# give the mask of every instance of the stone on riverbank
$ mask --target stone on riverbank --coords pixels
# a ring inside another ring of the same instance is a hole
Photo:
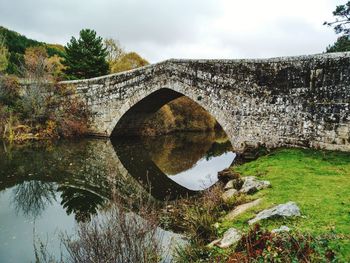
[[[162,259],[159,263],[164,263],[173,262],[176,251],[179,248],[183,248],[189,244],[184,235],[179,234],[169,231],[163,229],[158,227],[156,232],[156,236],[160,243],[160,247],[159,248]]]
[[[225,203],[229,202],[232,198],[238,194],[238,191],[237,190],[232,188],[233,189],[230,189],[226,191],[222,194],[222,198]]]
[[[231,188],[239,190],[242,187],[243,183],[242,179],[240,178],[236,178],[238,179],[233,179],[227,182],[224,188],[224,190],[233,189]]]
[[[224,234],[222,238],[220,239],[218,239],[210,243],[208,246],[211,247],[215,245],[221,248],[227,248],[233,245],[234,245],[241,239],[242,235],[240,231],[234,228],[229,228]]]
[[[269,181],[265,181],[259,180],[255,177],[253,176],[242,177],[243,183],[242,187],[239,191],[242,193],[252,194],[262,189],[266,188],[271,187],[271,185]]]
[[[249,209],[255,206],[256,206],[261,203],[262,199],[261,198],[256,200],[255,200],[251,202],[243,204],[238,206],[233,210],[228,213],[224,218],[226,220],[232,220],[239,215],[243,213]]]
[[[288,203],[278,205],[272,208],[264,210],[258,213],[255,218],[252,219],[247,222],[251,225],[261,220],[266,219],[280,217],[288,217],[301,216],[300,210],[296,203],[294,202],[286,202]]]

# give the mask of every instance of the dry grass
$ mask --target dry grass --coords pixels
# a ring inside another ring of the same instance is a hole
[[[148,203],[140,203],[140,208],[136,214],[127,208],[125,202],[116,198],[107,210],[106,209],[95,216],[88,222],[79,223],[73,235],[61,234],[62,250],[62,254],[61,259],[55,259],[50,253],[46,245],[41,242],[35,248],[36,261],[46,263],[61,262],[84,263],[103,263],[108,262],[112,263],[127,262],[138,262],[142,263],[157,262],[160,260],[160,247],[159,238],[157,234],[158,219],[153,206]]]

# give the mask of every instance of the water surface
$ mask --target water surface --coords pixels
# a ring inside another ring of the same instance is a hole
[[[108,205],[111,194],[116,192],[127,199],[131,199],[141,193],[146,195],[150,194],[157,200],[173,199],[192,194],[209,187],[217,181],[217,172],[229,166],[235,157],[227,138],[221,134],[209,133],[186,133],[152,138],[100,140],[92,139],[85,139],[70,141],[61,141],[54,143],[31,143],[19,146],[0,143],[0,262],[35,262],[33,240],[38,238],[47,243],[51,250],[59,257],[60,246],[58,236],[63,230],[71,234],[76,222],[89,220],[90,216],[95,214]]]

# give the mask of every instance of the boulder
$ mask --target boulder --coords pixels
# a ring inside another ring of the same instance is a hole
[[[243,177],[242,180],[243,180],[243,184],[240,190],[241,194],[242,193],[252,194],[262,189],[270,187],[271,185],[269,181],[265,181],[259,180],[255,177],[253,176],[249,176],[247,177]]]
[[[173,262],[178,249],[182,249],[189,245],[189,243],[184,235],[179,234],[169,231],[162,229],[158,227],[156,231],[155,236],[157,240],[159,243],[159,251],[162,259],[158,262],[162,263]]]
[[[234,188],[234,180],[229,180],[231,181],[228,181],[224,187],[224,190],[228,190]]]
[[[278,205],[272,208],[264,210],[258,213],[255,218],[252,219],[247,222],[251,225],[263,219],[266,219],[280,217],[288,217],[301,216],[300,210],[296,203],[294,202],[286,202],[288,203]]]
[[[224,187],[224,190],[232,189],[233,188],[238,190],[242,187],[243,183],[242,179],[240,178],[236,178],[238,179],[233,179],[228,181]]]
[[[210,247],[211,247],[215,245],[221,248],[227,248],[233,245],[237,244],[237,243],[242,237],[242,235],[240,231],[234,228],[231,228],[226,231],[221,239],[218,239],[212,242],[207,246]]]
[[[261,198],[256,200],[255,200],[251,202],[243,204],[238,206],[227,214],[225,217],[225,220],[232,220],[239,215],[243,213],[249,209],[260,204],[262,199]]]
[[[224,233],[223,237],[216,245],[221,248],[225,248],[230,247],[230,246],[235,244],[240,240],[242,236],[241,232],[234,228],[230,228]]]
[[[238,191],[235,189],[230,189],[226,191],[222,194],[222,198],[224,202],[227,202],[231,200],[229,199],[231,199],[238,194]]]

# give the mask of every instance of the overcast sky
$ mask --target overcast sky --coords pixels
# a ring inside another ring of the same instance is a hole
[[[342,4],[347,1],[324,0],[202,0],[0,0],[0,25],[19,32],[31,38],[52,43],[59,43],[65,45],[73,35],[77,36],[81,28],[88,28],[95,29],[100,36],[118,39],[126,50],[137,52],[151,62],[156,62],[170,58],[254,58],[308,54],[323,52],[327,46],[335,41],[337,37],[331,28],[322,25],[325,20],[332,20],[332,13],[336,5]]]

